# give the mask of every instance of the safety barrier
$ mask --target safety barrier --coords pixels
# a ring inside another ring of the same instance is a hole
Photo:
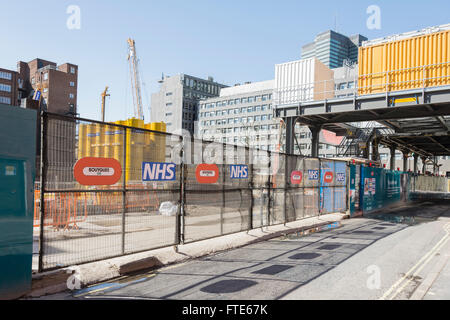
[[[347,208],[347,196],[348,168],[346,162],[291,155],[189,138],[143,129],[138,130],[126,126],[42,113],[42,174],[39,186],[35,192],[35,227],[40,227],[39,271],[41,271],[179,244],[186,243],[271,225],[280,224],[333,212],[345,212]]]

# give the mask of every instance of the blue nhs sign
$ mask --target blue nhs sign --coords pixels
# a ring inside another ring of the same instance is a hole
[[[176,176],[176,164],[172,163],[145,162],[142,162],[142,181],[171,181],[175,180]]]
[[[248,177],[248,166],[246,165],[230,165],[230,178],[233,179],[247,179]]]

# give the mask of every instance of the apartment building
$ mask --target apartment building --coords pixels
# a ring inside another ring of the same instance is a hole
[[[22,61],[18,61],[18,72],[23,82],[23,86],[26,93],[26,98],[31,99],[37,90],[41,91],[40,107],[49,112],[65,115],[77,115],[77,99],[78,77],[78,65],[67,63],[57,66],[56,63],[37,58],[27,63]]]
[[[1,68],[0,69],[0,104],[16,106],[20,105],[21,94],[20,88],[20,84],[21,84],[18,72]]]

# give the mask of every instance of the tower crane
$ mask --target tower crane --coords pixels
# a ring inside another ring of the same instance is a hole
[[[106,97],[111,95],[107,93],[109,88],[107,85],[104,91],[103,91],[101,95],[102,99],[102,107],[101,111],[102,115],[102,122],[105,122],[105,111]]]
[[[139,119],[144,120],[143,109],[143,105],[141,91],[141,82],[139,70],[139,60],[137,56],[136,49],[135,41],[130,38],[127,40],[128,44],[128,56],[127,58],[129,62],[133,98],[134,106],[134,113],[135,117]]]

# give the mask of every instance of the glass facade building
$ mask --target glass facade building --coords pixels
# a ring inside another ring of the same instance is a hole
[[[359,34],[348,37],[331,30],[318,34],[313,42],[302,47],[302,53],[301,58],[303,59],[315,57],[331,69],[341,67],[343,66],[345,60],[349,61],[352,63],[358,63],[358,48],[361,46],[362,42],[367,40],[367,38]]]

